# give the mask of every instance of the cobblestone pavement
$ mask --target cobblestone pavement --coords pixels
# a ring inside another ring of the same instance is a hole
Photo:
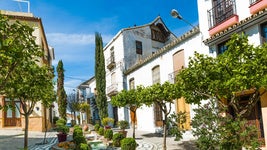
[[[24,139],[24,131],[21,131],[21,129],[16,129],[12,128],[14,129],[0,129],[0,150],[19,150],[23,149]],[[29,150],[50,150],[52,146],[59,142],[57,140],[56,132],[47,132],[47,141],[46,139],[47,144],[43,144],[44,132],[37,132],[29,131],[29,136],[28,140]],[[141,131],[136,130],[136,140],[138,144],[137,150],[162,150],[162,148],[163,138],[157,134]],[[167,137],[167,149],[170,150],[193,150],[195,149],[193,144],[188,141],[177,142],[171,137]],[[128,128],[128,132],[127,136],[130,137],[132,136],[132,130]],[[71,135],[67,138],[71,140]]]
[[[4,129],[0,129],[0,150],[19,150],[23,149],[24,145],[24,131],[21,130],[21,128],[6,128]],[[48,150],[49,150],[52,144],[49,143],[57,143],[56,132],[47,132],[46,139],[47,144],[40,144],[44,142],[44,132],[30,131],[29,130],[28,137],[28,146],[29,150],[35,150],[39,149],[39,147],[43,150],[47,149]]]

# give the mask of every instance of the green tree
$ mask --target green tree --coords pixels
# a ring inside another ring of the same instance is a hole
[[[226,113],[231,111],[227,108],[233,108],[231,113],[234,117],[233,121],[239,122],[239,124],[232,124],[232,129],[238,126],[241,127],[246,118],[251,112],[252,108],[259,102],[261,96],[266,92],[267,78],[267,45],[257,46],[256,47],[248,43],[247,35],[241,34],[242,35],[234,34],[226,45],[228,49],[222,54],[215,58],[196,53],[194,57],[190,59],[188,67],[179,73],[177,77],[177,85],[182,88],[184,92],[183,94],[189,104],[190,103],[200,104],[202,100],[215,100],[218,105],[223,109],[227,110]],[[241,96],[245,94],[249,94],[247,105],[240,105]],[[233,136],[240,138],[246,138],[248,134],[243,135],[242,132],[234,132],[236,135],[230,134]],[[242,146],[250,146],[251,143],[244,142]],[[231,128],[229,127],[224,129],[230,131]],[[225,131],[220,133],[223,134],[228,131]],[[228,137],[226,136],[223,139],[223,141]],[[235,144],[235,141],[230,144]],[[219,144],[224,145],[224,142]],[[215,132],[214,134],[219,134]]]
[[[171,110],[171,105],[174,101],[175,99],[180,98],[182,93],[178,86],[175,85],[168,82],[166,82],[162,84],[162,85],[158,83],[153,85],[149,87],[146,87],[141,94],[143,103],[144,103],[149,106],[154,105],[152,104],[157,104],[161,110],[164,114],[163,129],[163,149],[165,150],[167,149],[166,144],[167,126],[166,127],[168,120],[168,115],[170,114]]]
[[[18,21],[10,21],[7,16],[4,16],[0,14],[0,94],[4,94],[5,89],[6,85],[7,82],[12,81],[11,77],[14,72],[16,67],[17,67],[24,64],[21,64],[26,61],[26,62],[31,61],[37,57],[38,57],[42,56],[42,52],[41,50],[35,42],[35,37],[31,33],[35,30],[29,26]]]
[[[68,95],[68,99],[67,106],[68,110],[72,113],[71,114],[73,113],[74,118],[71,118],[75,121],[73,122],[72,120],[72,123],[76,123],[76,112],[79,111],[80,107],[79,109],[79,102],[76,100],[75,95],[76,94],[71,93],[73,94]]]
[[[30,114],[31,114],[36,103],[40,101],[45,105],[46,104],[51,103],[52,99],[50,96],[53,95],[53,86],[52,79],[53,77],[52,72],[48,66],[44,66],[40,67],[35,63],[39,63],[39,58],[44,57],[42,49],[35,43],[35,38],[33,34],[34,29],[26,24],[22,22],[16,21],[10,21],[7,16],[0,15],[0,94],[5,94],[11,100],[10,103],[0,107],[1,108],[7,109],[7,107],[11,106],[11,108],[19,110],[21,115],[25,116],[25,123],[24,146],[25,150],[28,145],[28,123]],[[13,106],[12,104],[15,99],[20,101],[21,109],[17,105]]]
[[[41,66],[37,65],[37,63],[33,61],[34,62],[24,62],[23,65],[15,68],[14,72],[17,73],[12,75],[12,82],[7,83],[8,90],[5,91],[7,96],[11,99],[12,104],[14,100],[19,100],[21,105],[22,110],[16,104],[15,106],[25,118],[25,123],[24,144],[24,148],[25,150],[28,146],[28,133],[29,121],[29,117],[32,113],[34,111],[35,103],[40,102],[44,105],[42,106],[50,106],[54,100],[53,95],[54,97],[53,84],[53,75],[51,70],[52,69],[47,66]]]
[[[103,44],[101,34],[97,33],[95,33],[95,70],[96,88],[96,92],[97,90],[96,97],[96,103],[99,110],[99,114],[101,119],[108,117],[108,108],[106,93],[105,88],[106,90],[106,80],[105,63],[103,49]]]
[[[61,59],[58,63],[57,68],[57,72],[58,76],[57,81],[57,92],[58,106],[59,116],[65,120],[66,120],[66,116],[67,102],[67,97],[64,87],[64,69],[62,60]]]
[[[122,107],[129,107],[130,111],[132,111],[134,115],[133,124],[133,138],[135,138],[135,134],[136,116],[137,118],[136,113],[137,109],[141,107],[143,104],[141,97],[142,93],[142,90],[144,90],[144,87],[142,86],[138,86],[137,89],[133,89],[126,91],[128,90],[123,90],[115,96],[114,95],[111,99],[111,104],[115,106]]]

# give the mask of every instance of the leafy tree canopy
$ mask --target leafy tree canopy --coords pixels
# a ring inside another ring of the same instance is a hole
[[[176,98],[180,98],[182,93],[179,88],[179,86],[177,86],[174,84],[168,83],[170,82],[166,82],[161,85],[160,83],[154,84],[153,85],[146,88],[141,95],[144,103],[147,105],[151,105],[155,103],[157,103],[161,105],[168,103],[173,103],[173,102]]]
[[[131,106],[129,107],[133,106],[136,106],[137,108],[141,107],[143,103],[141,98],[140,97],[142,93],[142,90],[144,90],[144,87],[142,86],[138,86],[137,89],[133,89],[126,91],[128,90],[123,90],[115,96],[112,97],[111,100],[112,105],[120,107]]]
[[[0,14],[0,91],[2,95],[4,93],[7,82],[11,81],[13,79],[10,79],[15,70],[15,68],[21,65],[25,62],[33,61],[34,60],[42,56],[43,55],[42,51],[39,46],[35,43],[35,38],[32,34],[34,30],[29,26],[18,21],[14,21],[11,23],[7,16],[4,16]]]
[[[226,44],[228,48],[224,53],[215,58],[197,53],[196,52],[194,57],[190,59],[189,63],[188,68],[184,69],[177,77],[177,81],[178,85],[182,88],[184,92],[183,94],[186,98],[187,102],[191,103],[195,103],[199,104],[201,100],[205,99],[214,98],[218,100],[226,99],[230,100],[230,104],[237,103],[239,95],[246,92],[251,89],[252,97],[253,99],[253,93],[255,99],[253,100],[258,99],[260,95],[264,92],[263,88],[266,88],[267,82],[267,46],[266,44],[259,46],[254,46],[248,43],[248,39],[246,35],[242,34],[241,35],[235,34],[231,38],[229,42]]]

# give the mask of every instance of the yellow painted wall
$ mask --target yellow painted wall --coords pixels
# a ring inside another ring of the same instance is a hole
[[[264,136],[265,143],[265,147],[267,150],[266,146],[267,142],[267,93],[266,93],[262,95],[260,100],[261,100],[262,117],[263,122]]]
[[[191,121],[190,118],[190,105],[186,103],[184,98],[179,98],[181,99],[176,100],[176,108],[177,112],[186,112],[186,123],[183,124],[184,129],[188,130],[191,129],[190,122]],[[181,124],[180,126],[182,126]]]

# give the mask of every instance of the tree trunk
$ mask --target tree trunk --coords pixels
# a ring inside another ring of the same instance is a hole
[[[44,120],[45,124],[45,132],[43,142],[43,144],[46,144],[47,143],[46,139],[47,129],[47,123],[46,116],[47,118],[46,113],[46,107],[44,107],[44,116],[45,122]]]
[[[163,123],[163,131],[164,129],[163,138],[163,150],[167,150],[166,143],[167,127],[167,118],[168,120],[167,116],[168,116],[167,112],[164,112],[165,116]]]
[[[27,113],[25,113],[25,124],[24,139],[24,148],[25,150],[28,149],[28,132],[29,118],[29,114]]]
[[[76,111],[74,111],[74,120],[76,126]]]
[[[135,132],[136,118],[136,108],[134,111],[134,115],[133,128],[133,137],[135,140]]]

